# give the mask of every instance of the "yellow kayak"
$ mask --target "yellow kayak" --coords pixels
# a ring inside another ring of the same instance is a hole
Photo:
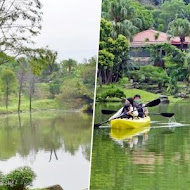
[[[144,134],[149,132],[150,128],[150,126],[146,126],[146,127],[137,128],[123,129],[115,128],[111,128],[111,130],[110,134],[111,138],[117,140],[121,140],[130,139],[140,134]]]
[[[124,128],[122,129],[130,128],[134,128],[145,127],[150,125],[150,117],[148,116],[144,118],[136,118],[132,120],[133,119],[119,119],[121,118],[112,120],[110,122],[112,128]]]

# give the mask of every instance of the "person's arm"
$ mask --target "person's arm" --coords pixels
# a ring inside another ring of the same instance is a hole
[[[109,118],[109,121],[115,118],[120,116],[122,114],[123,108],[123,107],[119,109],[121,110],[117,110],[119,111],[114,114],[114,115]]]
[[[137,117],[138,116],[138,112],[136,108],[133,108],[131,105],[128,113],[128,114],[134,117]]]
[[[147,116],[149,112],[147,107],[144,107],[143,111],[144,111],[145,116]]]

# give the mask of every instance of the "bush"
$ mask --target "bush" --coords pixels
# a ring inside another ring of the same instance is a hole
[[[34,180],[36,176],[34,172],[28,167],[21,167],[11,172],[3,177],[2,178],[2,185],[9,190],[23,190],[27,188],[25,187],[32,185],[32,181]]]
[[[110,98],[114,98],[114,97],[118,98],[122,98],[126,96],[125,95],[124,92],[119,89],[109,89],[109,90],[102,94],[100,98],[100,99],[104,99],[104,100],[109,97]]]
[[[119,80],[119,85],[127,85],[125,84],[129,83],[129,79],[126,77],[124,77]]]

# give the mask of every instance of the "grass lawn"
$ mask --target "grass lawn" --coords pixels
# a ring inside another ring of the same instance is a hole
[[[56,101],[52,99],[44,99],[40,100],[33,100],[32,103],[32,109],[36,111],[38,110],[42,110],[57,109],[58,107],[58,105]],[[0,107],[0,114],[12,113],[17,112],[18,106],[17,98],[13,98],[13,96],[9,105],[8,110],[6,108],[3,100],[1,100]],[[23,98],[21,104],[21,108],[22,112],[26,112],[29,111],[29,100],[28,100],[25,98]]]

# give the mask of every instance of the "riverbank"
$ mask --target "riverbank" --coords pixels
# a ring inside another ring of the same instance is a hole
[[[92,105],[85,105],[78,109],[69,108],[69,105],[67,104],[63,107],[60,106],[55,99],[43,99],[41,100],[33,100],[32,105],[32,112],[43,111],[60,110],[66,110],[82,112],[91,114],[92,112]],[[12,100],[9,106],[7,111],[6,107],[5,107],[2,102],[0,105],[0,115],[14,114],[18,113],[18,105],[17,100]],[[25,113],[29,112],[29,103],[27,99],[24,99],[21,104],[21,113]]]
[[[52,99],[45,99],[41,100],[34,100],[32,103],[32,111],[49,110],[55,109],[59,109],[59,107],[56,101]],[[0,114],[8,114],[17,113],[18,111],[18,103],[16,101],[12,101],[9,106],[7,110],[6,108],[1,102],[0,107]],[[21,112],[28,112],[29,110],[29,102],[25,99],[24,99],[21,104]]]
[[[106,99],[102,100],[101,101],[101,96],[110,90],[114,89],[118,89],[124,92],[125,96],[128,97],[132,97],[136,94],[140,94],[144,102],[148,102],[159,97],[160,97],[161,94],[157,93],[159,94],[152,93],[144,90],[132,88],[131,89],[127,88],[122,87],[124,86],[118,85],[104,85],[101,87],[97,86],[97,102],[119,102],[123,99],[122,98],[112,97],[107,97]],[[170,103],[175,103],[180,102],[180,103],[189,101],[189,99],[181,98],[176,98],[172,96],[168,96]]]

